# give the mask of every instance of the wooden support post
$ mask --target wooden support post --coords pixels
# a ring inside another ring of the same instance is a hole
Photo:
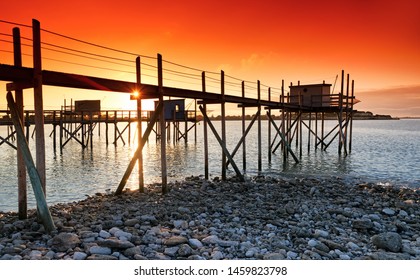
[[[89,136],[90,142],[90,147],[92,152],[93,148],[93,128],[94,130],[93,125],[93,112],[90,112],[89,119],[90,119],[89,126],[89,132],[90,138]]]
[[[7,101],[12,115],[12,119],[17,135],[20,140],[18,142],[26,166],[36,199],[38,212],[46,230],[49,232],[53,231],[55,228],[51,215],[48,208],[40,176],[35,166],[34,162],[24,135],[22,123],[11,92],[7,92]]]
[[[109,124],[108,126],[109,120],[109,111],[106,111],[105,127],[106,144],[108,147],[109,141],[109,136],[108,138],[109,130]]]
[[[29,117],[29,113],[27,110],[26,115],[25,121],[26,129],[26,139],[29,144],[30,135],[29,137],[30,133],[30,126]]]
[[[40,178],[44,194],[46,196],[46,172],[45,149],[44,121],[43,99],[42,80],[42,69],[41,46],[40,24],[38,20],[33,19],[32,23],[33,27],[33,51],[34,85],[34,99],[35,119],[36,141],[36,165]]]
[[[117,132],[119,132],[117,122],[117,111],[114,111],[114,144],[113,142],[114,146],[117,146],[117,140],[118,138],[117,139],[117,135],[118,137]]]
[[[351,93],[351,99],[350,116],[350,127],[349,144],[349,148],[348,152],[351,153],[352,147],[352,143],[353,125],[353,117],[354,111],[353,113],[354,99],[354,80],[352,80]]]
[[[271,125],[269,121],[268,122],[268,144],[269,142],[268,149],[268,161],[271,165],[271,155],[272,157],[271,147],[270,142],[271,144]],[[268,88],[268,98],[271,103],[271,88]],[[271,116],[271,110],[269,107],[268,112]]]
[[[140,147],[140,145],[143,141],[142,134],[142,120],[141,113],[142,115],[141,84],[141,64],[140,57],[136,57],[136,86],[137,94],[138,94],[136,102],[137,102],[137,131],[138,137],[137,142],[138,140],[137,146]],[[143,163],[143,159],[142,148],[139,152],[138,157],[138,168],[139,186],[139,190],[142,194],[144,191],[144,178]]]
[[[311,112],[307,113],[309,114],[308,119],[308,144],[307,142],[308,148],[308,154],[310,153],[311,139],[311,134],[312,118],[312,114]]]
[[[292,156],[297,164],[299,161],[296,156],[295,156],[288,143],[286,137],[282,134],[280,130],[275,123],[271,116],[267,114],[268,118],[277,132],[280,136],[286,147],[288,151]]]
[[[349,94],[350,80],[350,76],[351,75],[347,74],[346,90],[346,94],[345,111],[345,116],[346,124],[344,128],[344,141],[345,155],[347,155],[348,134],[349,114]]]
[[[184,125],[185,123],[184,130],[184,136],[185,144],[189,143],[188,142],[188,115],[186,115],[185,118]]]
[[[285,112],[285,108],[284,106],[285,102],[284,85],[284,80],[282,80],[281,93],[283,106],[282,111],[282,120],[281,131],[282,135],[285,135],[285,117],[286,119]],[[286,162],[287,158],[286,147],[285,148],[285,144],[283,141],[282,146],[283,158],[283,162]]]
[[[53,150],[55,154],[56,152],[56,111],[53,111]]]
[[[221,74],[221,101],[222,99],[221,106],[221,131],[222,137],[221,139],[225,146],[227,145],[226,138],[226,120],[225,103],[225,99],[224,95],[225,95],[224,71],[222,69]],[[226,161],[226,156],[225,149],[222,148],[222,180],[226,180],[226,165],[224,164]]]
[[[231,154],[232,159],[233,158],[240,147],[240,146],[245,144],[245,141],[246,137],[251,129],[254,123],[260,115],[260,111],[257,111],[257,112],[246,129],[243,133],[241,138],[237,145]],[[230,165],[229,164],[229,160],[227,163],[226,161],[226,166]]]
[[[132,110],[128,111],[128,143],[130,147],[131,139],[131,111]]]
[[[317,150],[318,136],[318,112],[315,112],[315,150]]]
[[[122,192],[125,186],[127,181],[133,170],[141,152],[155,124],[160,116],[160,114],[163,109],[163,103],[159,102],[158,106],[156,107],[155,114],[153,114],[143,136],[141,141],[138,146],[126,170],[120,183],[115,192],[115,195],[120,195]]]
[[[242,147],[243,168],[244,172],[246,169],[246,137],[244,137]],[[245,135],[246,131],[245,128],[246,110],[245,106],[242,106],[242,135]],[[245,98],[245,83],[243,80],[241,85],[242,89],[242,97]]]
[[[162,184],[162,193],[165,194],[168,192],[167,181],[167,164],[166,159],[167,161],[166,148],[166,127],[164,103],[163,80],[163,73],[162,56],[158,53],[158,80],[159,98],[159,102],[162,103],[162,109],[160,113],[160,121],[161,135],[160,139],[161,143],[161,162]]]
[[[194,99],[194,109],[195,107],[194,112],[194,140],[196,144],[197,142],[197,99]]]
[[[81,128],[81,141],[83,149],[86,147],[85,142],[85,133],[84,116],[84,112],[81,112],[80,120]]]
[[[258,99],[258,113],[259,111],[258,118],[258,171],[261,172],[262,170],[262,145],[261,118],[261,102],[260,104],[261,98],[261,87],[259,79],[257,83]]]
[[[64,118],[63,114],[63,110],[61,110],[60,113],[60,154],[62,154],[63,150],[63,142],[64,132],[63,125],[66,125],[63,122],[63,118]]]
[[[245,180],[244,176],[242,175],[232,157],[228,151],[226,146],[225,143],[218,134],[216,129],[215,128],[212,124],[204,110],[202,106],[199,107],[202,113],[204,118],[207,119],[208,124],[213,133],[220,145],[224,152],[224,153],[228,159],[240,180],[240,181],[244,182]],[[221,164],[225,165],[224,162]]]
[[[323,111],[321,114],[321,140],[322,138],[321,150],[324,150],[324,139],[325,123],[325,114]]]
[[[26,171],[25,164],[21,148],[19,147],[23,144],[18,143],[17,148],[17,161],[18,183],[18,213],[19,219],[27,219],[27,192],[26,175]],[[13,28],[13,35],[14,57],[14,65],[20,67],[22,66],[21,41],[20,32],[20,28]],[[15,89],[16,101],[16,105],[19,117],[22,120],[24,120],[24,114],[23,89]],[[23,138],[17,137],[17,142],[25,140]]]
[[[299,111],[299,114],[298,119],[299,119],[298,123],[298,127],[295,129],[298,129],[298,134],[297,139],[299,138],[299,140],[296,140],[299,142],[299,152],[300,158],[302,158],[303,148],[303,131],[302,127],[303,119],[303,112],[301,111]]]
[[[204,117],[203,123],[204,151],[204,163],[205,179],[208,180],[209,178],[209,164],[208,145],[208,136],[207,121]],[[206,84],[205,73],[203,70],[202,75],[202,89],[204,96],[206,92]],[[205,102],[203,104],[203,110],[205,114],[207,111],[207,106]]]
[[[339,96],[339,110],[338,114],[339,132],[339,138],[338,153],[341,154],[342,150],[343,140],[342,121],[343,105],[344,79],[344,70],[342,70],[341,83],[341,90]]]

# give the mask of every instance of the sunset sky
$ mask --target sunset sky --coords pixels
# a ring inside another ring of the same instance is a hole
[[[158,52],[166,60],[194,68],[217,72],[223,69],[228,75],[248,81],[260,80],[265,86],[280,87],[283,78],[287,86],[292,83],[320,83],[324,80],[332,85],[343,68],[355,82],[356,97],[361,100],[356,109],[397,116],[420,116],[420,0],[378,0],[332,1],[328,0],[310,1],[287,0],[233,1],[184,1],[100,0],[45,1],[22,0],[18,1],[0,1],[0,20],[30,25],[33,18],[39,20],[42,28],[82,40],[129,52],[155,57]],[[119,103],[102,93],[73,91],[69,89],[45,88],[45,108],[59,108],[65,98],[102,98],[106,107]],[[77,73],[83,66],[65,65],[56,60],[70,60],[63,54],[43,51],[43,55],[53,57],[51,61],[43,61],[44,69]],[[0,40],[0,63],[11,64],[11,44]],[[46,34],[43,38],[54,44],[61,44],[73,48],[73,42]],[[106,77],[136,81],[128,72],[123,78],[121,73],[107,71]],[[11,33],[12,25],[0,23],[0,33]],[[22,36],[31,37],[30,30],[22,29]],[[0,101],[0,109],[5,108],[6,101],[4,97]],[[24,59],[25,66],[32,67],[30,58]],[[26,96],[25,105],[29,106],[34,102]],[[94,68],[85,73],[95,75]],[[11,40],[3,34],[0,39]],[[30,54],[30,47],[22,50]],[[122,103],[129,103],[128,96]],[[1,82],[0,86],[4,88],[5,83]],[[103,74],[97,70],[98,76]]]

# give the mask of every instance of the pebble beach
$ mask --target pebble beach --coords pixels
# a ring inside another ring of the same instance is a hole
[[[242,183],[233,177],[224,182],[216,178],[209,181],[199,177],[188,177],[183,181],[169,184],[170,192],[163,196],[159,184],[148,185],[145,193],[126,189],[121,196],[101,193],[88,197],[84,200],[70,203],[51,205],[50,210],[57,229],[47,233],[32,209],[27,220],[19,220],[16,213],[0,213],[0,260],[125,260],[129,259],[146,260],[220,260],[224,259],[281,260],[420,260],[420,190],[373,184],[348,185],[340,178],[275,178],[267,176],[255,176]]]

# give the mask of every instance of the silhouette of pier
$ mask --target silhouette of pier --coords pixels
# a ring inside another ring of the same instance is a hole
[[[303,150],[303,129],[307,130],[307,144],[308,152],[311,148],[323,150],[327,149],[333,141],[338,141],[338,153],[346,155],[351,152],[353,106],[355,102],[354,83],[342,70],[340,92],[333,94],[334,85],[323,82],[316,84],[291,84],[287,92],[284,80],[279,82],[280,87],[269,87],[259,81],[253,82],[245,81],[226,75],[223,70],[218,73],[203,71],[164,60],[160,54],[155,57],[137,55],[123,51],[124,55],[131,55],[132,68],[130,73],[135,75],[133,81],[120,80],[96,76],[43,69],[41,52],[54,50],[67,53],[78,53],[73,49],[41,41],[41,35],[55,36],[111,51],[117,50],[94,44],[42,29],[38,21],[32,20],[32,27],[16,23],[13,29],[13,44],[14,65],[0,64],[0,80],[9,82],[7,87],[9,107],[16,107],[17,115],[9,118],[17,120],[28,127],[28,122],[35,127],[36,157],[36,166],[44,194],[46,194],[45,165],[45,136],[44,125],[50,123],[64,131],[74,136],[74,130],[66,130],[64,123],[79,123],[83,135],[92,141],[93,124],[127,121],[128,127],[130,122],[137,122],[137,130],[142,132],[142,109],[141,100],[150,99],[156,102],[155,111],[147,117],[147,127],[143,135],[138,132],[138,147],[115,193],[120,195],[137,162],[139,170],[139,189],[144,192],[144,187],[142,149],[151,132],[156,131],[161,147],[161,163],[162,193],[168,192],[167,182],[166,159],[167,131],[169,119],[165,114],[168,100],[185,99],[194,100],[194,124],[197,120],[197,115],[201,113],[203,121],[204,145],[204,176],[209,179],[208,134],[210,129],[219,143],[222,152],[221,161],[222,180],[226,180],[226,171],[229,165],[233,168],[239,180],[245,180],[243,173],[246,169],[246,140],[252,126],[257,125],[258,171],[262,171],[262,116],[265,112],[268,121],[269,161],[278,153],[283,161],[291,160],[298,163]],[[124,93],[132,95],[132,99],[137,101],[137,110],[128,116],[113,118],[102,113],[95,115],[77,114],[70,122],[60,109],[52,113],[43,109],[43,86]],[[232,152],[227,149],[226,112],[226,104],[234,104],[242,109],[242,125],[237,129],[242,131],[242,137]],[[19,184],[19,212],[22,218],[26,217],[25,168],[24,161],[17,145],[18,154]],[[22,66],[22,60],[20,28],[30,29],[32,34],[31,44],[33,67]],[[33,89],[35,103],[33,115],[23,111],[23,90]],[[217,131],[208,115],[209,107],[220,109],[221,131]],[[337,125],[329,131],[324,130],[325,113],[337,115]],[[234,157],[242,147],[243,165],[242,170],[236,165]],[[173,84],[173,75],[186,84],[193,80],[193,85],[183,87]],[[246,125],[245,118],[247,109],[253,109],[253,119]],[[78,55],[94,58],[94,53],[79,49]],[[95,59],[111,61],[113,57],[101,55]],[[273,112],[280,112],[280,120],[273,119]],[[129,64],[130,60],[117,58],[119,63]],[[83,147],[88,148],[87,141],[78,139]],[[185,132],[180,134],[186,138],[189,129],[185,123]],[[7,118],[1,124],[12,126]],[[155,80],[155,84],[143,82],[147,79]],[[297,150],[292,149],[292,142],[296,142]],[[156,72],[151,79],[150,71]],[[4,24],[14,24],[9,22],[0,21]],[[145,69],[149,69],[147,73],[141,73]],[[60,148],[64,147],[65,143],[60,143]],[[17,138],[17,142],[26,140]],[[181,121],[188,121],[188,116]],[[119,139],[117,134],[114,143]],[[15,100],[11,95],[15,92]],[[13,127],[18,130],[15,122]]]

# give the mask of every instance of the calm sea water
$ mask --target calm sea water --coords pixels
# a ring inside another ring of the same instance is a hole
[[[301,162],[296,165],[291,157],[284,165],[281,153],[273,154],[271,162],[268,161],[267,122],[263,121],[263,148],[263,173],[273,176],[294,177],[310,176],[319,177],[342,177],[350,183],[361,182],[371,182],[416,188],[420,188],[420,120],[374,120],[370,121],[354,121],[352,153],[346,157],[338,155],[337,140],[326,151],[314,150],[314,138],[309,154],[307,147],[307,135],[304,135],[303,151],[301,156],[293,142],[292,146]],[[52,139],[48,136],[53,127],[46,126],[47,168],[47,200],[49,204],[76,201],[98,192],[114,191],[118,185],[135,150],[135,124],[133,124],[131,144],[118,142],[116,147],[111,143],[106,146],[104,125],[101,129],[101,137],[95,130],[93,151],[90,148],[83,150],[77,142],[71,141],[64,149],[62,154],[53,152]],[[168,143],[167,149],[168,181],[182,180],[187,176],[204,174],[203,124],[197,126],[197,141],[194,141],[194,131],[190,130],[188,143],[180,142],[178,144]],[[0,146],[0,211],[17,211],[17,188],[16,151],[4,144]],[[144,173],[146,184],[160,182],[160,146],[152,135],[144,150]],[[247,138],[247,167],[246,174],[251,176],[257,174],[257,128],[255,123]],[[215,138],[209,130],[210,176],[215,177],[221,175],[221,150]],[[240,121],[231,121],[227,123],[228,139],[228,150],[233,150],[240,138],[241,125]],[[138,184],[138,176],[134,171],[126,186],[130,188],[136,188]],[[34,208],[35,204],[31,187],[28,180],[29,208]],[[238,166],[242,171],[242,152],[240,149],[235,157]],[[326,127],[330,128],[336,125],[336,121],[326,121]],[[6,136],[6,127],[0,127],[0,136]],[[34,140],[30,139],[30,147],[34,152]],[[114,135],[111,125],[109,133],[111,139]],[[220,130],[220,122],[214,122],[216,128]],[[227,172],[233,174],[231,166]],[[125,142],[129,138],[125,133]]]

